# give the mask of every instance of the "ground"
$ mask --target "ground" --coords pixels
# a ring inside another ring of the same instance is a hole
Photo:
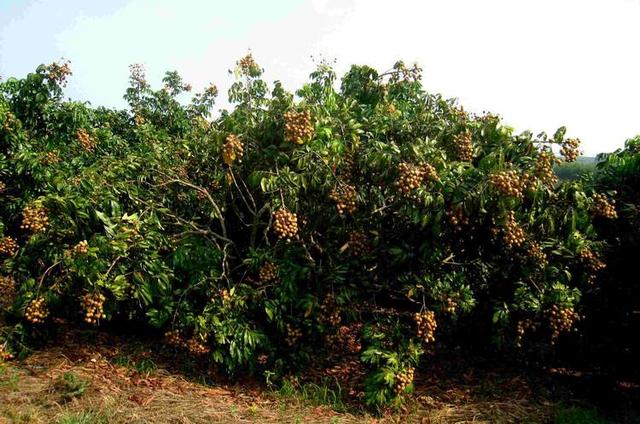
[[[195,423],[228,422],[343,423],[367,422],[372,423],[556,423],[561,424],[633,422],[628,414],[619,421],[609,421],[588,402],[575,396],[570,385],[561,382],[552,374],[563,374],[558,370],[536,376],[502,366],[479,364],[470,367],[467,362],[459,358],[446,362],[439,361],[419,372],[417,376],[415,399],[407,403],[403,410],[374,416],[342,400],[339,393],[325,386],[308,383],[274,389],[253,381],[228,382],[222,377],[209,374],[193,362],[176,358],[157,345],[103,333],[70,331],[25,358],[0,365],[0,423]],[[565,378],[571,378],[571,374],[564,373]],[[637,391],[637,385],[628,388]]]

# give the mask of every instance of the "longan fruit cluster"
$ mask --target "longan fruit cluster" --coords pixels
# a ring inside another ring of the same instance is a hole
[[[276,282],[278,279],[278,266],[271,262],[267,262],[262,265],[259,271],[259,278],[261,283],[265,283]]]
[[[30,302],[25,311],[25,318],[33,324],[41,324],[48,317],[49,313],[47,306],[43,297],[37,297]]]
[[[327,294],[324,299],[320,307],[320,313],[318,319],[321,323],[324,323],[331,326],[337,326],[341,322],[341,318],[340,311],[336,303],[335,296],[332,294]]]
[[[185,343],[179,330],[170,330],[166,332],[165,331],[164,338],[166,343],[170,345],[175,347],[179,347],[184,346],[184,342]]]
[[[579,148],[580,144],[580,140],[576,138],[569,138],[564,141],[560,150],[560,153],[564,158],[566,162],[575,162],[580,154]]]
[[[553,166],[556,160],[552,152],[545,150],[540,152],[536,162],[535,169],[535,174],[543,183],[543,184],[549,188],[553,188],[557,182],[557,177],[553,169]]]
[[[15,281],[12,276],[4,276],[0,275],[0,309],[9,307],[15,299],[16,292]]]
[[[411,196],[416,189],[423,183],[423,175],[422,171],[419,167],[409,163],[403,162],[398,165],[399,177],[395,184],[398,188],[401,194],[407,196]]]
[[[526,171],[525,170],[520,177],[520,182],[521,180],[523,190],[530,190],[534,188],[538,179],[537,178],[534,174]]]
[[[9,112],[5,115],[5,119],[3,125],[3,131],[8,132],[10,132],[12,128],[17,121],[15,115],[14,115],[10,112]]]
[[[462,206],[458,206],[446,211],[446,214],[450,223],[456,231],[462,231],[462,227],[469,224],[469,220],[463,210]]]
[[[543,250],[541,245],[536,241],[532,241],[528,243],[527,249],[529,256],[543,269],[548,263],[548,259],[546,254]]]
[[[33,203],[33,204],[26,206],[23,211],[23,218],[22,223],[20,228],[32,231],[34,233],[39,233],[45,231],[49,224],[49,220],[46,209],[42,205],[38,203]]]
[[[235,134],[231,134],[227,136],[226,141],[223,146],[223,160],[226,165],[232,165],[237,159],[240,163],[242,161],[242,157],[244,153],[244,149],[242,144],[239,138]]]
[[[74,255],[83,255],[87,254],[89,250],[89,246],[87,241],[86,240],[82,240],[75,245],[72,250]]]
[[[311,123],[311,117],[309,111],[298,112],[294,111],[289,111],[284,114],[285,126],[285,140],[292,143],[300,145],[312,137],[314,133],[314,129]]]
[[[497,191],[504,195],[519,198],[523,197],[523,184],[517,172],[512,170],[498,172],[491,175],[490,178],[491,183]]]
[[[344,184],[338,187],[333,188],[330,194],[331,199],[336,202],[336,207],[339,214],[342,215],[346,212],[352,214],[356,210],[356,206],[357,192],[354,186]]]
[[[613,199],[609,200],[605,194],[595,193],[592,198],[593,200],[593,204],[591,208],[593,214],[597,216],[601,216],[605,218],[612,219],[617,218],[617,213],[615,207],[615,200]]]
[[[279,239],[283,239],[289,242],[294,238],[295,238],[298,232],[298,220],[297,215],[283,208],[281,208],[274,212],[273,217],[274,222],[273,225],[274,231]]]
[[[242,74],[246,76],[249,76],[254,73],[254,72],[258,66],[251,53],[249,53],[238,61],[238,65]]]
[[[503,239],[506,245],[511,248],[520,246],[526,241],[524,229],[516,222],[514,211],[510,211],[507,220],[507,222],[503,231]]]
[[[268,360],[268,355],[266,354],[260,354],[259,356],[258,354],[257,360],[258,364],[263,366],[267,364]]]
[[[103,308],[105,300],[105,296],[101,293],[88,293],[83,296],[81,300],[82,306],[85,312],[84,321],[89,324],[96,325],[100,319],[106,318]]]
[[[560,307],[557,305],[553,305],[549,312],[549,320],[552,333],[551,339],[554,344],[560,334],[571,331],[575,323],[579,318],[578,314],[571,308],[565,307]]]
[[[516,331],[516,338],[515,343],[517,347],[522,347],[522,341],[527,330],[531,330],[535,331],[537,324],[533,320],[529,319],[525,319],[518,321]]]
[[[210,348],[204,344],[202,340],[198,337],[194,336],[187,340],[185,344],[185,348],[192,354],[198,356],[204,355],[210,353]]]
[[[294,346],[298,340],[302,337],[303,334],[301,330],[295,327],[290,324],[287,324],[286,329],[287,336],[286,339],[286,343],[290,346]]]
[[[96,139],[89,134],[85,129],[78,129],[76,132],[76,138],[79,142],[84,150],[88,152],[93,152],[97,144]]]
[[[17,241],[13,238],[9,236],[4,237],[0,238],[0,254],[6,255],[8,256],[12,256],[16,254],[18,250],[18,245]]]
[[[66,86],[66,78],[72,74],[69,60],[61,63],[57,63],[55,62],[47,66],[47,78],[52,81],[54,81],[61,86]]]
[[[370,251],[370,247],[367,236],[363,231],[356,230],[349,232],[348,246],[351,252],[355,256],[361,256],[365,255]]]
[[[446,313],[453,314],[455,314],[457,309],[458,304],[456,300],[450,297],[447,297],[444,302],[443,309]]]
[[[227,304],[231,303],[232,299],[232,297],[230,291],[227,289],[221,289],[219,293],[223,304]]]
[[[607,266],[593,251],[589,249],[585,249],[578,253],[578,257],[585,265],[585,266],[593,272],[597,272],[602,270]]]
[[[360,352],[362,347],[360,340],[360,334],[363,324],[361,323],[355,323],[353,324],[340,326],[338,330],[335,334],[328,334],[326,337],[327,344],[333,348],[333,349],[342,353],[346,352],[350,354],[356,354]]]
[[[135,113],[133,119],[136,126],[141,126],[145,124],[146,122],[146,118],[140,113]]]
[[[351,386],[358,383],[358,380],[364,376],[364,369],[361,362],[357,360],[349,359],[351,360],[345,360],[331,367],[324,370],[324,372],[327,376],[335,378],[340,382],[342,387]],[[356,394],[352,387],[349,391],[350,395]],[[348,384],[344,384],[345,381]]]
[[[0,193],[1,193],[5,191],[7,186],[6,185],[3,181],[0,181]]]
[[[417,329],[417,337],[422,339],[426,343],[435,342],[435,332],[437,328],[437,323],[434,311],[424,311],[413,315],[413,319],[416,325]]]
[[[14,355],[10,352],[9,352],[7,348],[6,343],[2,344],[0,344],[0,363],[4,361],[8,361],[14,359]]]
[[[44,165],[52,165],[56,164],[60,162],[60,158],[58,153],[55,151],[50,151],[45,154],[45,156],[42,161]]]
[[[472,139],[472,135],[468,132],[464,132],[456,135],[453,139],[453,149],[459,161],[469,162],[474,159],[474,151]]]
[[[353,155],[351,153],[347,153],[343,159],[343,164],[339,172],[339,173],[344,180],[349,180],[353,177],[353,173],[355,168],[355,164],[353,159]]]
[[[437,181],[439,178],[437,171],[431,164],[427,163],[423,163],[418,166],[418,167],[423,179],[423,182],[433,181]]]
[[[414,373],[415,371],[413,367],[409,367],[406,371],[403,371],[397,374],[396,377],[395,390],[398,395],[402,394],[413,382],[414,378]]]

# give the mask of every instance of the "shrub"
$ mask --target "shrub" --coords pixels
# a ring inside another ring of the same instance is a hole
[[[183,106],[175,97],[190,89],[175,72],[166,73],[163,89],[153,91],[140,66],[133,66],[126,96],[130,110],[110,110],[62,100],[62,80],[70,71],[62,65],[40,66],[33,75],[0,83],[0,150],[2,266],[3,282],[14,282],[15,299],[5,311],[9,320],[20,321],[33,334],[42,335],[61,318],[98,326],[103,322],[148,324],[166,333],[166,342],[235,372],[260,372],[281,376],[325,355],[332,347],[343,346],[343,355],[356,355],[369,376],[363,389],[369,405],[398,404],[412,388],[411,380],[421,354],[442,337],[461,337],[460,341],[505,346],[554,341],[576,326],[582,290],[593,282],[601,244],[594,239],[590,198],[579,181],[556,185],[552,145],[561,145],[570,160],[575,159],[576,140],[566,141],[563,127],[553,135],[516,134],[495,115],[470,115],[453,101],[423,91],[419,70],[399,62],[383,75],[366,66],[353,66],[336,90],[336,74],[322,63],[295,97],[276,82],[270,90],[253,58],[243,58],[236,69],[237,79],[228,92],[233,107],[211,121],[210,111],[218,91],[213,85]],[[325,343],[349,337],[349,343]]]

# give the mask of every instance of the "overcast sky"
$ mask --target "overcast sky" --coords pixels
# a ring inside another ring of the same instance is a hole
[[[23,76],[37,66],[63,57],[71,60],[74,74],[66,92],[70,97],[100,105],[122,107],[130,63],[144,63],[150,80],[158,84],[165,70],[178,70],[197,90],[213,82],[225,93],[232,79],[226,71],[250,49],[258,62],[266,69],[266,80],[280,79],[290,91],[300,87],[314,67],[312,58],[337,59],[336,68],[340,75],[353,63],[370,65],[385,71],[399,58],[408,63],[417,62],[424,68],[424,84],[427,90],[458,98],[467,110],[479,112],[486,110],[502,115],[506,124],[521,130],[553,132],[558,126],[567,125],[569,135],[581,138],[586,155],[622,147],[624,140],[640,132],[640,0],[245,0],[118,0],[100,1],[78,0],[0,0],[0,76]]]

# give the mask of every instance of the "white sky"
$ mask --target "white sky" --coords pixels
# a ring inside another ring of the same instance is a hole
[[[20,76],[61,56],[71,60],[74,74],[67,92],[72,98],[91,101],[93,105],[124,106],[122,99],[127,83],[129,63],[144,63],[151,81],[157,83],[166,70],[178,70],[197,90],[213,82],[225,93],[232,80],[226,71],[249,50],[266,70],[266,80],[280,79],[290,91],[300,87],[314,67],[311,56],[337,60],[336,68],[340,76],[352,63],[367,64],[385,71],[399,58],[410,64],[416,60],[423,68],[425,89],[459,99],[466,109],[478,112],[488,110],[501,115],[507,124],[521,130],[553,132],[560,125],[568,126],[568,135],[581,138],[587,155],[622,147],[624,140],[640,133],[640,0],[631,0],[309,0],[121,0],[99,1],[75,0],[0,0],[0,75]]]

